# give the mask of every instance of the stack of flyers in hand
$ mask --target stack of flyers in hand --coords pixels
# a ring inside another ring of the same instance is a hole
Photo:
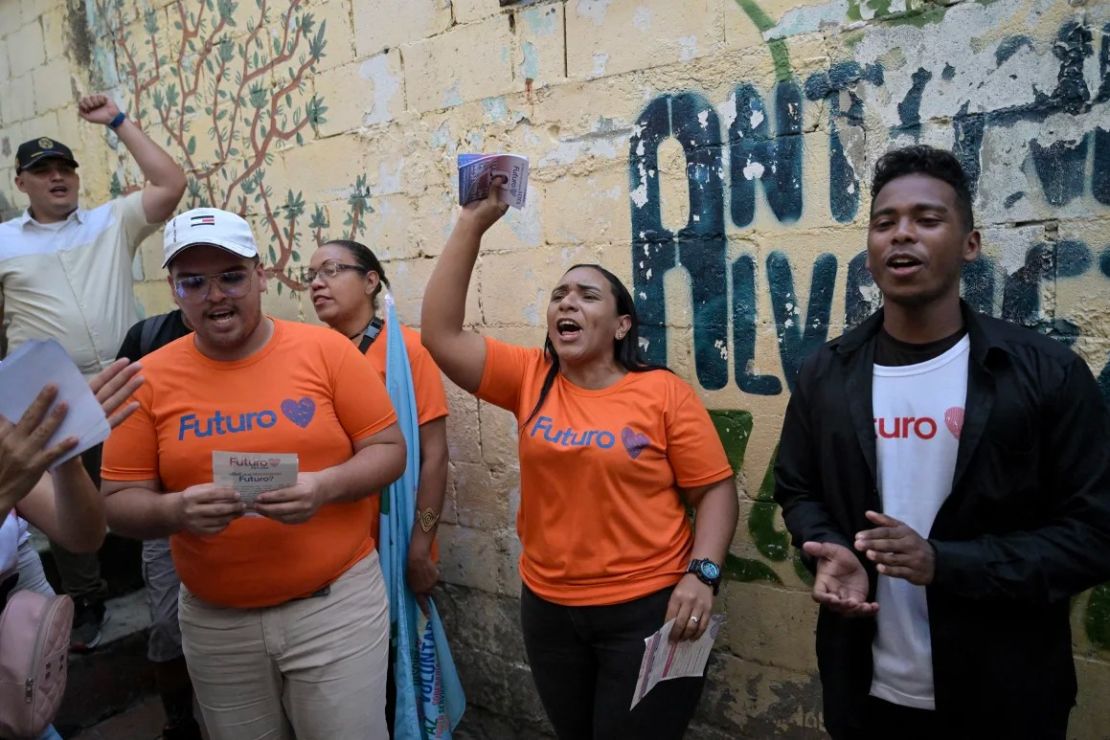
[[[486,198],[489,192],[489,184],[493,177],[499,175],[506,178],[506,184],[502,186],[503,194],[502,200],[510,206],[520,209],[525,205],[529,168],[528,159],[520,154],[459,154],[457,158],[459,174],[459,205],[465,205],[470,202]]]
[[[645,650],[630,709],[635,707],[660,681],[683,677],[691,677],[704,675],[710,652],[724,622],[724,615],[711,615],[706,631],[697,640],[674,642],[670,640],[670,633],[674,626],[674,619],[668,621],[656,632],[645,639]]]
[[[255,453],[212,451],[213,480],[215,484],[229,487],[239,493],[241,501],[252,508],[255,498],[261,493],[290,487],[296,484],[299,466],[298,456],[294,453]]]
[[[51,469],[108,439],[110,427],[103,410],[80,371],[66,352],[56,340],[28,340],[0,363],[0,415],[14,424],[19,420],[46,384],[53,384],[58,390],[53,404],[66,403],[68,408],[65,418],[43,447],[48,448],[69,437],[78,438],[77,445],[61,456],[52,464]]]

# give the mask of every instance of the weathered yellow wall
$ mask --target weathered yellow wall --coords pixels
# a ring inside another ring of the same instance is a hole
[[[721,603],[729,619],[692,737],[817,737],[822,719],[812,649],[815,615],[765,482],[795,366],[807,350],[875,307],[876,293],[860,270],[870,166],[884,149],[915,141],[956,148],[977,179],[976,207],[989,257],[968,280],[967,295],[978,306],[1071,342],[1110,389],[1110,4],[1093,0],[964,0],[950,4],[908,0],[547,0],[500,5],[496,0],[154,0],[0,0],[0,209],[7,217],[26,204],[11,183],[14,147],[31,136],[55,136],[78,150],[86,204],[136,186],[139,172],[106,131],[79,122],[72,106],[78,91],[107,90],[189,169],[192,185],[184,205],[211,204],[246,211],[277,274],[267,304],[277,315],[305,318],[313,313],[292,270],[324,236],[355,235],[384,257],[405,320],[417,322],[422,288],[454,218],[454,159],[457,152],[509,150],[528,155],[534,167],[527,209],[512,212],[489,236],[474,280],[468,318],[485,332],[531,345],[542,342],[545,295],[563,268],[576,261],[602,261],[629,282],[649,323],[647,350],[700,388],[740,469],[742,515]],[[468,724],[478,732],[518,736],[543,732],[542,714],[528,678],[517,629],[514,515],[519,495],[513,423],[508,415],[451,389],[451,495],[442,529],[445,602],[471,701]],[[1110,588],[1076,599],[1073,619],[1081,690],[1072,736],[1110,738],[1110,613]],[[150,313],[169,307],[156,236],[136,264],[139,297]]]

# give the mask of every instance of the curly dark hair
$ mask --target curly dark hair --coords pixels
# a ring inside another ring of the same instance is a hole
[[[876,196],[890,181],[903,176],[914,174],[920,174],[935,178],[947,183],[955,190],[957,208],[968,232],[974,228],[974,219],[969,181],[959,161],[952,152],[923,145],[912,145],[890,151],[881,156],[875,165],[871,189],[873,210]]]

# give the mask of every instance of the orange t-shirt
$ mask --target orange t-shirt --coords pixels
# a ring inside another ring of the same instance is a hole
[[[263,348],[247,359],[224,363],[207,358],[196,349],[192,334],[175,341],[143,358],[145,383],[135,394],[141,407],[112,433],[104,449],[102,478],[115,481],[159,480],[163,491],[174,492],[212,480],[212,451],[298,453],[300,472],[314,472],[346,462],[353,454],[353,443],[378,433],[397,420],[382,381],[346,338],[330,329],[274,320],[274,334]],[[246,516],[235,520],[221,533],[208,536],[183,531],[170,537],[174,563],[184,585],[198,597],[213,604],[241,608],[267,607],[310,594],[331,582],[372,551],[374,544],[369,532],[374,495],[361,500],[323,505],[308,522],[289,526],[264,517]]]
[[[419,333],[405,326],[400,327],[412,374],[418,422],[421,425],[448,415],[447,401],[440,370],[421,342]],[[386,376],[387,354],[387,327],[383,325],[379,334],[366,352],[366,356],[384,383]],[[380,523],[379,518],[381,500],[376,496],[372,502],[372,535],[377,542]],[[433,541],[431,556],[438,562],[438,550],[437,541]]]
[[[558,374],[541,409],[529,420],[550,364],[542,350],[519,347],[486,338],[487,355],[477,397],[512,411],[523,426],[519,431],[521,499],[517,525],[523,547],[519,566],[524,583],[543,599],[569,606],[613,604],[633,600],[676,583],[686,571],[692,546],[692,533],[679,489],[710,485],[733,475],[721,443],[706,410],[689,385],[668,371],[629,372],[609,388],[594,390],[580,388]]]
[[[417,407],[418,424],[422,425],[448,415],[447,401],[440,370],[429,353],[423,346],[418,332],[406,326],[401,326],[401,331],[412,372],[415,398]],[[366,356],[384,383],[386,375],[386,352],[388,327],[383,325],[377,338],[366,351]]]

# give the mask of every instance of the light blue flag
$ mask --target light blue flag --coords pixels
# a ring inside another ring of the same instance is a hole
[[[424,616],[406,582],[407,554],[415,513],[420,463],[419,426],[411,369],[392,294],[385,293],[386,332],[386,385],[407,445],[407,463],[403,475],[383,491],[381,503],[379,553],[390,605],[391,645],[394,650],[394,678],[397,688],[394,724],[394,740],[449,739],[465,709],[465,698],[438,613],[431,598],[427,599],[429,614]]]

